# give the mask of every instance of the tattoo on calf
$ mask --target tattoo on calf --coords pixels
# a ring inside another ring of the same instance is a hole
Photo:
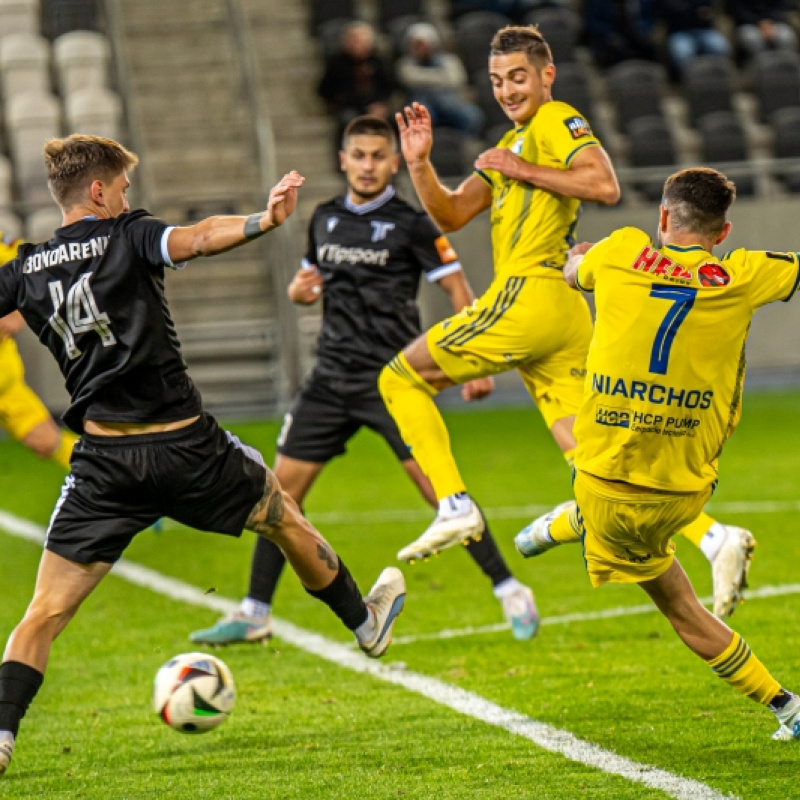
[[[338,562],[337,558],[329,546],[320,542],[317,547],[317,553],[320,560],[326,562],[327,566],[333,571],[338,571]]]
[[[267,510],[265,523],[270,526],[278,525],[283,518],[285,509],[282,494],[280,490],[273,493],[269,500]]]

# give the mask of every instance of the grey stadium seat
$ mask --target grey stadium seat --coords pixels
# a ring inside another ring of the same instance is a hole
[[[785,50],[764,51],[754,58],[754,84],[759,103],[760,121],[766,123],[778,109],[800,105],[800,58],[796,53]]]
[[[354,20],[358,17],[355,0],[310,0],[309,6],[310,10],[309,26],[312,36],[318,36],[322,25],[326,22],[336,19],[343,19]]]
[[[527,14],[524,20],[525,24],[538,25],[540,31],[550,47],[557,67],[566,62],[571,62],[575,60],[575,50],[581,31],[581,22],[579,17],[572,9],[561,7],[543,7],[532,11]]]
[[[684,94],[688,102],[691,125],[697,126],[700,118],[709,113],[724,111],[733,111],[733,81],[734,69],[733,62],[728,57],[719,55],[704,55],[693,58],[684,68],[682,79]]]
[[[393,20],[406,16],[412,16],[425,17],[425,10],[423,0],[379,0],[378,5],[378,27],[382,33],[390,33],[390,25]]]
[[[471,12],[459,18],[456,23],[456,37],[457,51],[465,66],[470,82],[475,83],[476,76],[487,72],[490,45],[491,41],[497,31],[510,24],[510,20],[505,16],[491,12]]]
[[[785,158],[800,159],[800,106],[782,108],[774,113],[771,119],[774,136],[774,158]],[[793,193],[800,193],[800,166],[789,170],[782,168],[774,176],[786,185],[787,190]]]
[[[701,149],[704,163],[717,163],[747,161],[748,157],[746,135],[741,122],[734,112],[720,111],[706,115],[700,120],[698,125],[701,136]],[[738,196],[752,196],[755,192],[755,183],[752,176],[735,178]]]
[[[664,119],[658,115],[634,119],[629,125],[631,165],[635,167],[673,167],[677,161],[675,144],[670,130]],[[636,187],[651,201],[657,201],[661,199],[664,180],[672,170],[665,169],[662,177],[648,179],[637,183]]]
[[[471,171],[466,159],[464,146],[466,137],[458,130],[449,128],[435,127],[433,133],[433,144],[430,156],[431,161],[439,176],[444,178],[453,177],[464,177]]]
[[[663,117],[662,103],[665,81],[665,70],[659,65],[645,60],[629,60],[618,64],[608,71],[607,83],[615,104],[617,115],[617,126],[622,132],[630,133],[632,122],[643,117]]]
[[[576,108],[592,125],[595,115],[588,73],[585,65],[576,62],[557,65],[556,78],[552,88],[553,98],[567,103]]]

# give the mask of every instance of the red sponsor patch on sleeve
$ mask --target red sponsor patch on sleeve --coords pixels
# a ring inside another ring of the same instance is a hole
[[[452,246],[446,236],[442,235],[435,240],[434,243],[439,256],[443,264],[448,264],[458,260],[457,254]]]

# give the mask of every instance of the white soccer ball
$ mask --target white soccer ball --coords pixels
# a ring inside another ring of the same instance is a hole
[[[232,675],[229,669],[220,659],[206,653],[188,653],[175,656],[160,668],[155,676],[153,692],[153,708],[166,724],[176,730],[187,733],[202,733],[217,727],[228,717],[235,703],[236,691]]]

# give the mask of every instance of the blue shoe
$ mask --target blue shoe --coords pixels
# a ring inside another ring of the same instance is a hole
[[[245,643],[266,642],[272,635],[272,629],[270,615],[266,615],[262,617],[248,617],[238,611],[220,620],[212,627],[191,633],[189,637],[192,642],[199,644],[218,646],[239,643]]]
[[[534,520],[515,536],[514,543],[517,550],[526,558],[537,556],[560,545],[560,543],[550,539],[549,533],[550,525],[566,509],[575,505],[574,501],[567,501],[558,505],[554,509]]]
[[[510,624],[513,637],[518,640],[528,640],[533,638],[538,632],[540,624],[540,619],[532,590],[528,587],[520,584],[518,588],[503,597],[501,601],[504,615]]]
[[[786,707],[780,717],[781,723],[780,728],[770,737],[774,740],[787,741],[800,739],[800,698],[795,697]]]

